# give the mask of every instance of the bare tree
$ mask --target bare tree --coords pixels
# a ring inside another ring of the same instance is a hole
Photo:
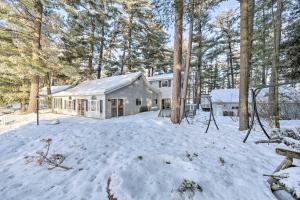
[[[248,106],[248,101],[249,79],[249,57],[250,59],[249,52],[249,21],[248,23],[249,15],[249,4],[248,0],[241,0],[240,3],[240,15],[241,13],[240,22],[240,31],[241,35],[240,50],[240,80],[239,101],[239,130],[245,130],[249,128]]]
[[[40,63],[40,56],[39,56],[41,48],[41,33],[42,23],[43,9],[43,5],[41,1],[40,0],[36,0],[35,3],[35,8],[36,14],[34,24],[34,36],[32,54],[32,62],[33,66],[38,66]],[[40,78],[38,74],[34,74],[31,79],[30,97],[29,102],[28,111],[29,113],[34,112],[36,112],[37,103],[36,102],[36,98],[39,94],[39,80]]]
[[[282,22],[281,16],[282,14],[283,4],[282,0],[277,0],[277,9],[275,14],[274,15],[273,3],[272,6],[272,10],[273,32],[273,53],[272,66],[270,82],[271,85],[275,85],[278,84],[278,72],[280,65],[280,57],[279,59],[280,49],[281,34]],[[279,128],[280,127],[279,118],[279,101],[278,86],[274,86],[276,87],[270,87],[269,92],[270,115],[270,126],[275,128]]]
[[[181,79],[182,57],[182,42],[183,20],[183,0],[176,0],[174,1],[175,5],[175,26],[174,47],[174,56],[173,77],[172,93],[171,116],[171,121],[174,123],[179,123],[180,121],[180,111]]]
[[[193,24],[194,6],[194,2],[195,1],[191,0],[190,9],[190,17],[189,32],[188,49],[186,63],[185,73],[185,77],[183,85],[182,97],[181,106],[181,113],[180,111],[181,120],[184,116],[184,111],[187,93],[188,82],[189,80],[190,69],[191,57],[192,49],[193,31]]]

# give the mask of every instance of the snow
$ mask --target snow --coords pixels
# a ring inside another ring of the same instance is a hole
[[[147,80],[151,82],[151,81],[155,81],[166,80],[173,79],[173,73],[166,73],[168,74],[164,74],[156,75],[151,77],[147,77]]]
[[[65,91],[54,94],[53,96],[60,96],[81,95],[95,95],[102,94],[116,90],[125,86],[129,85],[142,75],[141,71],[136,73],[132,73],[124,75],[115,76],[109,77],[93,80],[85,81],[75,87]]]
[[[238,103],[239,101],[239,89],[237,88],[233,88],[235,89],[220,89],[212,90],[211,93],[211,98],[212,102],[223,102],[234,103]]]
[[[220,89],[212,90],[211,93],[212,98],[212,102],[219,102],[238,103],[239,101],[239,88],[235,88],[231,89]],[[280,101],[285,102],[299,102],[300,100],[300,93],[293,87],[285,86],[281,86],[280,85],[279,90]],[[261,102],[267,102],[268,98],[269,88],[263,88],[259,93],[257,97],[257,100]],[[252,99],[250,92],[249,94],[249,102],[252,102],[251,97]]]
[[[51,94],[54,94],[68,89],[71,88],[71,85],[60,85],[58,86],[51,86]],[[43,87],[39,92],[40,95],[42,96],[46,96],[47,94],[47,87]]]
[[[204,134],[209,113],[199,113],[190,125],[184,122],[180,125],[174,125],[166,118],[157,118],[158,112],[147,112],[141,114],[105,120],[101,120],[72,116],[49,114],[40,114],[40,125],[36,127],[34,114],[24,115],[13,115],[16,123],[0,127],[0,199],[10,200],[25,199],[50,199],[79,200],[86,199],[90,200],[107,199],[106,187],[108,178],[111,177],[111,191],[117,199],[138,200],[156,200],[188,199],[188,194],[179,194],[178,188],[184,180],[190,180],[200,185],[203,190],[202,192],[196,191],[191,199],[217,199],[270,200],[275,199],[263,174],[271,174],[284,158],[275,154],[275,147],[285,147],[280,144],[253,144],[257,140],[266,138],[258,129],[249,136],[247,143],[241,143],[246,133],[237,131],[238,122],[229,117],[217,117],[216,119],[220,128],[219,132],[212,124],[207,134]],[[39,166],[36,162],[27,162],[25,156],[37,156],[36,152],[42,150],[45,145],[40,141],[51,137],[53,141],[50,150],[50,154],[57,153],[65,155],[66,159],[63,164],[74,169],[66,171],[59,168],[48,170],[46,165]],[[300,127],[300,120],[282,122],[282,127]],[[293,182],[299,185],[300,176],[293,177]],[[49,125],[53,120],[59,120],[59,124]]]

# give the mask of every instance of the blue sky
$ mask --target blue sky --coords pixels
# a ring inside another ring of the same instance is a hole
[[[220,12],[225,9],[231,8],[236,9],[234,8],[239,8],[239,2],[236,0],[227,0],[229,1],[225,1],[219,4],[219,6],[218,6],[211,11],[211,17],[213,18]],[[172,47],[173,45],[173,44],[174,26],[170,26],[167,32],[169,34],[170,38],[170,40],[168,46]],[[188,36],[188,31],[186,26],[185,29],[183,36],[185,40]]]

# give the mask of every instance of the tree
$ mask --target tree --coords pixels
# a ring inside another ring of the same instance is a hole
[[[249,4],[248,0],[241,0],[240,3],[240,32],[241,36],[240,47],[240,79],[239,100],[239,130],[245,130],[249,128],[248,104],[248,100],[249,80],[249,57],[250,59],[249,52],[249,18]]]
[[[171,115],[171,121],[174,123],[179,123],[180,121],[180,108],[181,86],[181,81],[182,49],[182,42],[183,20],[183,0],[174,0],[175,6],[175,25],[174,46],[174,60],[173,75],[172,94]]]
[[[277,86],[279,77],[278,73],[280,65],[280,53],[281,31],[282,21],[281,19],[283,4],[282,0],[277,0],[276,5],[277,3],[277,7],[276,14],[274,14],[273,9],[273,5],[272,5],[273,37],[273,57],[271,73],[270,84],[275,86],[274,87],[270,87],[269,92],[270,116],[270,126],[273,127],[278,128],[280,127],[279,120],[279,97],[278,86]]]
[[[226,53],[228,68],[227,72],[228,78],[228,88],[234,88],[235,86],[235,81],[234,77],[235,73],[236,70],[233,63],[237,61],[234,57],[235,49],[238,43],[238,32],[236,29],[236,22],[238,19],[238,17],[235,10],[231,9],[230,9],[222,11],[219,15],[217,15],[215,20],[212,24],[213,28],[215,28],[217,33],[215,34],[219,36],[216,39],[217,43],[216,44],[221,46],[218,48],[222,48]]]
[[[40,56],[39,56],[41,48],[41,39],[43,11],[43,5],[41,1],[40,0],[36,0],[34,3],[34,8],[35,12],[34,13],[35,17],[34,24],[33,37],[34,37],[33,41],[32,56],[32,65],[35,66],[40,65]],[[39,94],[39,83],[40,79],[39,74],[33,74],[32,78],[31,79],[31,85],[29,101],[28,112],[36,112],[37,103],[36,98]]]
[[[188,46],[188,50],[187,54],[185,72],[185,76],[181,98],[181,106],[180,115],[180,119],[181,121],[184,116],[186,99],[187,95],[187,93],[188,83],[190,71],[192,49],[193,33],[193,26],[194,20],[193,22],[194,12],[194,1],[192,0],[190,3],[190,11],[189,16],[190,14],[189,29],[189,33]]]

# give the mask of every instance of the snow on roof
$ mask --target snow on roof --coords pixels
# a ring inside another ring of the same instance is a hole
[[[168,79],[166,80],[173,79],[173,73],[167,73],[169,74],[164,74],[156,75],[151,77],[147,77],[147,80],[150,81],[155,81],[164,80]]]
[[[232,89],[220,89],[212,90],[211,95],[212,102],[219,102],[234,103],[238,103],[239,101],[239,88],[236,88]],[[279,89],[279,97],[281,102],[299,102],[300,100],[300,94],[294,87],[286,86],[280,86]],[[261,102],[265,102],[268,101],[269,88],[263,88],[259,93],[257,97],[257,101]],[[249,102],[251,102],[251,95],[249,92]]]
[[[71,88],[71,85],[60,85],[58,86],[51,86],[51,94],[54,94],[65,90]],[[39,94],[42,96],[46,96],[47,94],[47,87],[43,87],[42,90],[41,88]]]
[[[93,80],[85,81],[75,87],[62,92],[58,93],[52,96],[56,96],[85,95],[90,95],[103,94],[111,92],[131,84],[133,82],[137,79],[142,76],[144,77],[142,73],[140,72],[136,72],[138,73],[132,73],[124,75],[121,75],[109,77]],[[154,91],[158,91],[156,90],[155,90],[151,87]]]
[[[212,90],[211,93],[211,98],[212,102],[230,102],[232,103],[239,102],[239,89],[235,88],[233,89],[220,89]]]

